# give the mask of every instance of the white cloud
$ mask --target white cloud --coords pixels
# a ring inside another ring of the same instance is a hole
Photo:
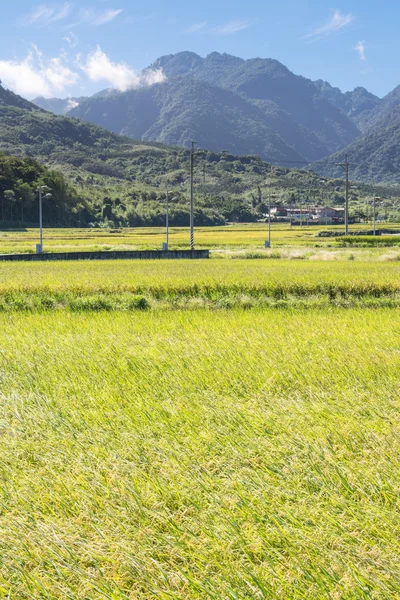
[[[122,13],[122,9],[107,9],[103,11],[96,11],[92,9],[80,9],[80,23],[86,23],[91,25],[98,26],[103,25],[113,20]]]
[[[67,112],[79,106],[79,102],[71,98],[70,98],[66,107],[65,112]]]
[[[79,81],[79,74],[71,70],[65,62],[65,57],[63,56],[45,59],[39,50],[34,46],[32,51],[24,58],[20,60],[8,61],[0,60],[0,78],[5,85],[17,93],[25,97],[32,98],[39,95],[47,97],[50,97],[56,94],[62,94],[67,87],[74,85]]]
[[[212,34],[224,36],[233,34],[243,30],[249,28],[251,24],[249,21],[236,19],[237,20],[231,20],[227,22],[217,26],[213,25],[209,26],[207,22],[202,22],[196,23],[187,28],[184,32],[188,34],[199,33]]]
[[[324,24],[302,38],[303,39],[316,40],[327,36],[339,31],[348,25],[354,20],[354,16],[350,13],[344,14],[337,10],[333,12],[333,13],[329,21]]]
[[[49,58],[45,57],[38,47],[32,44],[32,49],[27,56],[21,59],[9,60],[0,60],[0,78],[6,87],[27,98],[33,98],[37,96],[51,97],[55,96],[66,95],[68,89],[83,81],[100,82],[107,82],[109,86],[120,91],[152,85],[165,81],[166,77],[161,70],[147,70],[138,74],[126,63],[113,62],[107,54],[99,47],[85,57],[78,55],[73,59],[63,51],[57,56]]]
[[[79,41],[78,37],[72,32],[70,32],[62,39],[66,41],[71,48],[75,48],[78,45]]]
[[[26,17],[26,23],[31,24],[46,25],[55,23],[63,20],[70,15],[73,7],[71,3],[66,2],[61,5],[55,5],[43,4],[39,5],[35,8],[31,14]]]
[[[196,23],[185,29],[185,33],[189,34],[196,33],[202,31],[206,28],[207,24],[206,20],[205,22]]]
[[[146,71],[138,75],[130,66],[125,63],[120,63],[112,62],[106,53],[98,46],[96,50],[89,55],[84,63],[79,61],[79,68],[85,72],[90,81],[95,82],[103,81],[107,82],[114,88],[123,91],[134,88],[151,85],[164,81],[165,77],[161,70]]]
[[[361,61],[366,61],[366,45],[364,41],[359,41],[356,45],[354,49],[358,54]]]
[[[38,25],[45,26],[60,23],[68,17],[75,18],[74,22],[67,25],[62,29],[69,30],[76,26],[84,24],[96,26],[100,26],[110,22],[120,15],[124,10],[111,8],[101,10],[97,10],[92,8],[81,8],[77,11],[74,11],[74,5],[68,1],[61,4],[48,4],[44,3],[36,6],[32,12],[25,16],[25,23],[32,25]]]
[[[250,27],[250,22],[243,20],[231,20],[221,25],[214,27],[210,28],[210,32],[218,35],[230,35],[246,29]]]

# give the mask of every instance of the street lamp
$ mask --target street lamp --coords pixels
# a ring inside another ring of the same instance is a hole
[[[42,203],[43,193],[47,191],[51,191],[49,187],[45,185],[41,185],[38,189],[39,195],[39,216],[40,238],[40,244],[36,244],[36,253],[39,254],[43,253],[43,218]],[[50,198],[53,196],[48,192],[43,198]]]
[[[169,200],[168,189],[166,192],[166,241],[163,245],[163,251],[168,251],[169,247]],[[173,202],[177,200],[175,196],[171,201]]]
[[[190,157],[190,247],[193,252],[194,249],[194,166],[195,146],[197,142],[193,141],[191,146]]]
[[[265,248],[271,248],[271,199],[275,199],[279,196],[275,195],[271,195],[269,192],[268,199],[268,239],[265,243]]]
[[[268,248],[272,247],[271,246],[271,198],[272,176],[272,162],[270,165],[270,174],[268,190],[268,240],[266,244],[264,245]]]
[[[376,236],[376,205],[377,201],[380,202],[381,202],[382,199],[379,197],[374,197],[373,202],[373,235]]]

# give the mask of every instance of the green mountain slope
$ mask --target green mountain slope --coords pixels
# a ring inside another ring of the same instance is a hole
[[[368,122],[366,132],[376,126],[380,126],[381,123],[385,123],[388,125],[397,118],[397,109],[400,105],[400,85],[384,97],[376,107],[372,110],[368,116]]]
[[[340,152],[314,164],[313,168],[318,172],[331,177],[340,176],[340,168],[336,167],[336,162],[343,162],[347,153],[351,167],[351,178],[358,181],[362,181],[389,184],[393,183],[400,184],[400,104],[396,104],[374,125],[368,129],[367,133],[358,139],[352,144]]]
[[[319,80],[314,83],[323,97],[346,114],[358,127],[362,132],[366,131],[370,125],[370,115],[375,111],[379,110],[379,106],[382,104],[382,100],[362,87],[356,87],[353,91],[344,93],[338,88],[333,87],[326,81]]]
[[[177,78],[166,83],[127,92],[123,94],[116,93],[107,97],[86,100],[70,113],[90,122],[94,122],[113,131],[136,139],[153,140],[166,144],[175,144],[188,148],[194,139],[200,147],[216,151],[226,149],[235,154],[257,154],[275,162],[286,160],[305,162],[305,158],[291,147],[272,129],[262,110],[250,104],[236,94],[213,85],[188,78]]]
[[[297,125],[297,131],[282,130],[277,123],[277,131],[298,151],[306,156],[328,154],[351,142],[359,135],[359,131],[352,121],[323,97],[312,81],[294,74],[278,61],[270,59],[255,59],[245,60],[225,54],[214,52],[205,58],[195,62],[185,75],[232,90],[251,103],[256,105],[269,116],[273,117],[277,114]],[[162,67],[167,77],[174,76],[179,61],[187,65],[187,53],[174,55],[169,61],[165,56],[154,65]]]
[[[90,223],[100,226],[127,225],[163,225],[165,216],[165,195],[167,188],[171,193],[171,224],[188,225],[189,153],[186,149],[149,142],[137,141],[110,132],[98,126],[45,112],[9,93],[0,86],[0,96],[4,100],[0,106],[0,153],[19,157],[3,156],[0,166],[0,199],[5,207],[4,219],[8,224],[17,218],[19,224],[25,219],[37,219],[37,199],[31,198],[41,179],[58,192],[45,204],[45,223],[55,225],[82,225]],[[335,203],[343,201],[343,180],[320,180],[320,176],[309,171],[272,166],[255,155],[238,156],[228,152],[218,153],[208,150],[195,155],[196,224],[219,224],[228,221],[253,221],[265,217],[267,197],[271,190],[276,202],[286,204],[295,200],[304,204],[311,201]],[[20,165],[12,171],[13,175],[2,180],[6,171],[10,172],[10,164]]]
[[[38,107],[26,100],[20,96],[2,87],[0,80],[0,107],[13,107],[23,109],[30,111],[38,110]]]
[[[352,142],[360,133],[357,127],[346,114],[328,101],[311,81],[295,75],[277,61],[266,59],[245,60],[232,56],[214,52],[204,59],[190,51],[162,57],[148,69],[162,68],[167,78],[165,83],[121,93],[116,92],[85,99],[67,114],[107,127],[112,131],[138,139],[155,141],[188,147],[194,137],[203,147],[219,151],[226,149],[236,153],[259,153],[263,159],[283,163],[296,160],[311,161],[324,157]],[[65,109],[65,102],[37,100],[38,105],[60,112]]]
[[[51,177],[59,182],[57,200],[47,202],[45,219],[54,224],[64,225],[66,218],[70,224],[87,223],[132,225],[163,224],[165,189],[170,189],[175,199],[171,207],[171,224],[184,225],[188,223],[189,152],[181,148],[164,146],[154,143],[139,142],[119,136],[99,127],[73,118],[58,116],[40,109],[0,87],[0,152],[20,157],[3,156],[4,161],[18,161],[29,166],[33,156],[43,165],[58,172]],[[242,220],[257,220],[263,207],[258,186],[266,185],[272,167],[257,156],[237,156],[206,151],[196,157],[196,223],[201,224],[223,223],[225,219]],[[0,185],[0,197],[5,207],[4,220],[9,223],[15,218],[22,219],[22,214],[28,219],[37,217],[37,205],[30,214],[27,206],[21,204],[20,185],[27,183],[32,188],[28,195],[32,204],[32,195],[42,174],[37,165],[34,180],[21,178],[17,171]],[[274,171],[274,176],[287,197],[295,184],[305,188],[318,177],[307,173],[294,175],[287,169]],[[8,201],[4,194],[7,190],[15,193],[15,205],[11,195]]]

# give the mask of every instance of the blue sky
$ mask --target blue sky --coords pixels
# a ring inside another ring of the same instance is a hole
[[[91,94],[107,87],[125,89],[143,83],[139,72],[161,55],[190,50],[204,56],[213,51],[225,52],[246,58],[258,57],[278,59],[296,73],[314,79],[324,79],[345,91],[361,85],[381,97],[400,84],[400,76],[398,72],[400,3],[393,0],[378,1],[368,0],[339,1],[311,0],[304,2],[297,0],[229,0],[190,2],[186,0],[147,0],[141,3],[130,0],[110,0],[37,2],[26,0],[2,1],[2,34],[0,38],[0,78],[6,86],[29,98],[39,95],[64,97]],[[154,73],[151,82],[162,79],[162,73]]]

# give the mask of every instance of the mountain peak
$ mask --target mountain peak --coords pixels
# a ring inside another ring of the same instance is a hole
[[[165,74],[168,78],[188,75],[190,72],[204,60],[200,56],[193,52],[189,51],[183,51],[178,53],[163,56],[156,60],[148,69],[162,69]]]
[[[214,51],[206,56],[205,61],[215,60],[227,62],[234,62],[240,64],[245,62],[245,60],[243,59],[227,53],[220,53],[216,51]]]

